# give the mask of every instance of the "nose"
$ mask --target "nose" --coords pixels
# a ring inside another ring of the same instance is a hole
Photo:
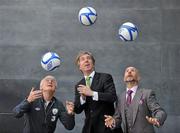
[[[88,62],[88,58],[85,58],[85,62]]]
[[[131,74],[131,71],[128,71],[128,74]]]
[[[48,83],[52,83],[54,81],[50,79],[49,78]]]

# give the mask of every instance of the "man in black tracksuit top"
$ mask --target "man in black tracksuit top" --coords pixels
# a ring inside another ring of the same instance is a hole
[[[33,87],[27,99],[23,100],[20,104],[16,106],[13,110],[15,113],[15,117],[19,118],[23,116],[24,114],[25,120],[25,126],[23,132],[24,133],[52,133],[55,131],[56,125],[58,119],[58,117],[66,129],[70,130],[74,128],[75,123],[74,119],[74,115],[73,111],[74,105],[66,103],[66,110],[63,104],[54,97],[55,88],[57,87],[57,83],[54,77],[49,75],[42,79],[40,85],[40,90],[34,90],[34,88]]]

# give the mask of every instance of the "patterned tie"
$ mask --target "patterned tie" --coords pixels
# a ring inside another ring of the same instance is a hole
[[[127,104],[127,105],[131,104],[132,96],[131,98],[131,94],[134,92],[132,90],[128,90],[127,93],[127,102],[126,100]]]
[[[86,78],[86,86],[90,87],[90,78],[92,77],[88,76]]]

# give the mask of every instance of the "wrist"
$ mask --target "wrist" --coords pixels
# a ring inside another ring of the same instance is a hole
[[[32,99],[28,97],[26,100],[27,100],[27,102],[31,103],[32,101]]]
[[[91,95],[93,98],[94,94],[94,91],[91,91]]]

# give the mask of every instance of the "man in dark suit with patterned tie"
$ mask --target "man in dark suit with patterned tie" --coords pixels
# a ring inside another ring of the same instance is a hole
[[[84,110],[85,114],[84,126],[82,130],[82,133],[113,133],[113,131],[105,126],[104,123],[105,118],[104,116],[105,114],[112,115],[114,114],[114,103],[117,99],[115,87],[114,85],[112,76],[110,74],[102,73],[95,72],[95,60],[91,53],[86,51],[82,51],[77,55],[76,62],[76,63],[82,73],[84,77],[76,84],[75,89],[75,103],[74,112],[78,114],[82,112]],[[121,133],[121,127],[118,132]]]
[[[124,81],[126,84],[127,90],[119,97],[118,101],[118,105],[115,112],[114,117],[106,115],[105,124],[108,127],[113,128],[111,129],[118,127],[122,124],[124,132],[125,133],[153,133],[155,132],[153,126],[153,125],[159,127],[163,124],[166,119],[167,115],[163,108],[161,108],[161,107],[157,101],[154,91],[140,87],[139,83],[140,77],[138,70],[134,67],[127,67],[124,74]]]

